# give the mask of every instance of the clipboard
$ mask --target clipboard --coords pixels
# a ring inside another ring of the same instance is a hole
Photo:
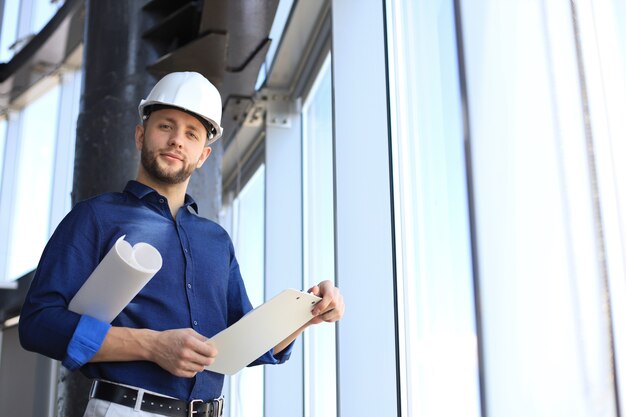
[[[311,311],[313,307],[321,298],[311,294],[292,289],[286,289],[260,306],[251,311],[234,324],[214,336],[208,340],[218,349],[218,354],[212,364],[204,369],[214,372],[229,375],[233,375],[267,352],[313,318]]]

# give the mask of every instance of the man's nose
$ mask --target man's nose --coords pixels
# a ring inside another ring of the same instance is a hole
[[[180,147],[182,146],[184,137],[184,133],[182,129],[181,129],[176,128],[171,131],[169,139],[169,145],[172,146],[176,146]]]

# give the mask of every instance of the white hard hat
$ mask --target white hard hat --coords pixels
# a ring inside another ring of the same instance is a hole
[[[141,100],[138,109],[141,120],[145,120],[149,115],[149,107],[154,105],[179,108],[197,117],[207,129],[209,145],[221,137],[223,131],[221,126],[222,104],[220,95],[216,87],[202,75],[196,72],[174,72],[163,77],[153,88],[146,99]]]

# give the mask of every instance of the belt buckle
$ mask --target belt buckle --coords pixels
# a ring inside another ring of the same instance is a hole
[[[197,399],[193,400],[189,403],[188,417],[193,417],[194,414],[199,414],[201,410],[194,410],[194,405],[199,403],[201,405],[205,403],[206,407],[203,413],[204,417],[220,417],[222,413],[224,401],[223,397],[219,398],[220,399],[205,402],[205,401]]]
[[[216,404],[215,404],[217,409],[216,414],[214,417],[219,417],[222,415],[224,403],[224,399],[223,396],[216,400],[215,399]]]
[[[201,404],[205,402],[203,400],[195,399],[197,400],[192,400],[189,404],[188,417],[193,417],[193,415],[198,413],[199,411],[194,410],[194,404],[199,403]],[[208,411],[207,414],[208,416]]]

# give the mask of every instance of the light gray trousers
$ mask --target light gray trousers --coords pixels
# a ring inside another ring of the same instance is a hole
[[[90,399],[83,417],[163,417],[162,415],[143,411],[137,411],[132,408],[98,399],[92,398]]]

